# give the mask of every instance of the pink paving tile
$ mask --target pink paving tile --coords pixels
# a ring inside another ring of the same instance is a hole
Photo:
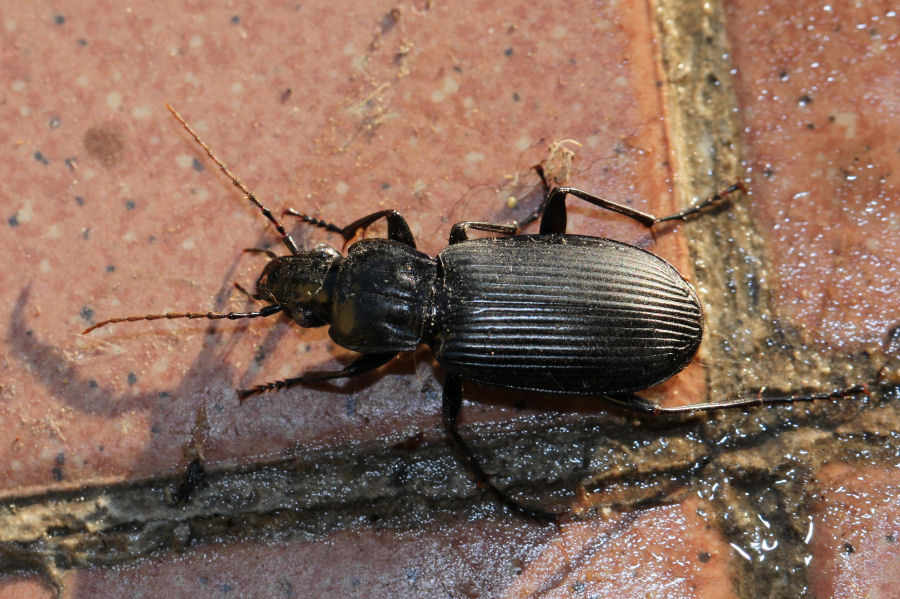
[[[727,3],[727,20],[736,70],[735,75],[752,195],[750,200],[759,232],[765,237],[773,269],[770,283],[777,287],[777,314],[800,327],[809,341],[852,350],[881,344],[888,330],[900,321],[897,299],[900,288],[900,222],[898,215],[900,158],[900,109],[896,91],[900,85],[900,23],[894,2],[839,3],[773,3],[734,1]]]
[[[330,342],[324,329],[303,331],[280,320],[214,324],[174,321],[112,326],[82,337],[79,331],[105,317],[176,310],[245,310],[248,304],[231,282],[251,286],[265,258],[241,253],[241,248],[267,246],[283,252],[271,227],[222,177],[163,108],[172,102],[226,162],[277,213],[288,205],[340,223],[388,206],[406,213],[422,250],[434,253],[444,247],[451,223],[466,219],[509,220],[508,197],[525,195],[538,184],[530,167],[546,157],[549,142],[570,138],[581,142],[569,182],[648,210],[672,211],[658,93],[646,9],[535,6],[399,5],[382,2],[219,8],[165,2],[133,10],[116,3],[96,2],[65,13],[29,4],[6,11],[2,65],[7,76],[1,133],[11,142],[2,158],[7,178],[2,246],[4,277],[0,317],[7,325],[2,357],[0,485],[14,493],[176,472],[190,459],[185,446],[198,439],[210,464],[272,458],[299,446],[332,444],[383,436],[405,438],[422,430],[438,436],[437,419],[439,384],[427,352],[399,360],[380,374],[338,389],[295,389],[238,402],[233,389],[346,362],[350,355]],[[652,244],[649,234],[625,219],[574,205],[570,230]],[[669,233],[653,248],[684,267],[683,241]],[[336,240],[292,225],[302,243]],[[510,409],[487,410],[471,419],[510,418]]]
[[[52,599],[55,595],[55,591],[43,581],[36,576],[14,576],[0,579],[0,599]]]
[[[574,597],[662,598],[722,598],[734,596],[729,562],[736,556],[722,535],[698,514],[699,502],[692,498],[684,503],[619,516],[609,521],[598,519],[565,527],[561,535],[543,547],[541,553],[501,596],[508,598],[542,597],[551,598]]]
[[[847,466],[836,465],[819,472],[820,498],[816,505],[815,518],[816,529],[812,541],[814,573],[812,584],[814,596],[838,599],[862,596],[876,598],[896,597],[900,578],[900,482],[894,470],[869,468],[855,470]]]

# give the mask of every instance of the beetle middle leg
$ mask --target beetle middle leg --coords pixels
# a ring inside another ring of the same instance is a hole
[[[458,419],[462,403],[462,378],[449,372],[445,379],[442,404],[443,422],[453,444],[464,458],[467,467],[476,480],[479,487],[485,488],[506,507],[523,516],[539,521],[559,523],[559,514],[531,507],[523,504],[512,497],[494,484],[489,475],[484,471],[471,448],[463,440],[458,430]]]

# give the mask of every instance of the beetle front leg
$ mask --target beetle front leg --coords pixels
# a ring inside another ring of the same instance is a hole
[[[298,385],[342,378],[351,378],[375,370],[391,361],[397,355],[396,351],[391,353],[376,353],[362,354],[341,371],[311,371],[296,377],[270,382],[247,389],[242,389],[237,391],[240,400],[242,401],[248,397],[266,391],[292,387]]]
[[[442,408],[444,425],[454,446],[463,457],[466,465],[475,479],[477,485],[481,488],[486,488],[498,501],[511,510],[525,517],[544,522],[559,523],[559,515],[555,513],[533,508],[520,503],[494,484],[489,476],[482,468],[471,449],[462,438],[458,431],[458,419],[462,403],[462,379],[457,375],[448,373],[444,384]]]
[[[416,248],[415,240],[405,219],[397,210],[389,209],[376,212],[361,218],[348,225],[343,227],[300,213],[293,209],[284,210],[283,215],[289,215],[299,218],[305,222],[340,235],[348,242],[362,229],[366,228],[379,219],[386,218],[388,225],[387,238],[407,245]]]

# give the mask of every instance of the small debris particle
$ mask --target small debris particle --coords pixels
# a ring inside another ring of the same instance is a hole
[[[49,164],[49,161],[40,151],[36,151],[33,156],[35,160],[45,165]]]
[[[18,214],[16,213],[8,218],[8,222],[9,226],[13,227],[17,227],[19,224],[18,218]]]
[[[240,24],[240,20],[241,20],[239,15],[233,15],[230,19],[230,23],[234,25],[236,25]]]
[[[399,8],[394,8],[385,14],[381,21],[381,34],[385,34],[393,28],[399,20],[402,13]]]
[[[108,126],[97,126],[89,129],[85,134],[82,140],[82,144],[90,155],[101,162],[104,166],[109,167],[117,163],[124,151],[124,143],[121,134],[116,130]]]
[[[136,206],[135,202],[131,200],[126,200],[125,202],[125,206],[126,210],[130,211],[134,209]]]
[[[84,198],[80,196],[75,196],[75,198],[74,199],[77,205],[82,206],[84,205]]]
[[[53,20],[54,18],[54,23],[57,25],[62,25],[65,23],[66,19],[64,15],[60,14],[55,14]]]
[[[55,129],[59,127],[61,123],[60,119],[57,117],[52,117],[49,122],[49,126],[51,129]]]
[[[127,382],[129,386],[130,386],[134,385],[137,381],[137,375],[133,372],[129,372],[127,376]]]
[[[203,172],[205,169],[204,165],[196,158],[192,158],[192,167],[195,172]]]
[[[507,47],[503,52],[504,56],[509,57],[513,55],[515,50],[511,47]]]
[[[94,310],[89,307],[83,307],[81,311],[81,317],[89,323],[93,323]]]

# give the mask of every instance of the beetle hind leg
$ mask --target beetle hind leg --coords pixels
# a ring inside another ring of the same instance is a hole
[[[444,385],[442,410],[443,414],[443,421],[453,445],[463,457],[466,465],[479,487],[487,489],[499,502],[512,511],[527,518],[543,522],[551,522],[559,525],[560,514],[543,510],[525,505],[512,497],[494,484],[490,476],[484,471],[471,448],[466,444],[459,433],[457,425],[462,402],[462,380],[459,376],[448,373]]]
[[[628,393],[610,394],[606,396],[609,401],[633,411],[654,415],[663,414],[692,413],[754,406],[778,404],[788,404],[821,400],[834,400],[858,396],[868,396],[869,391],[866,385],[862,384],[835,390],[818,393],[781,395],[764,395],[765,388],[761,390],[756,397],[741,397],[715,402],[692,404],[682,406],[662,407],[634,393]]]
[[[258,385],[248,389],[243,389],[236,391],[241,401],[253,395],[271,390],[284,389],[299,385],[341,378],[351,378],[375,370],[391,361],[397,355],[396,351],[389,353],[376,353],[362,354],[342,370],[334,371],[313,371],[305,373],[299,376]]]

